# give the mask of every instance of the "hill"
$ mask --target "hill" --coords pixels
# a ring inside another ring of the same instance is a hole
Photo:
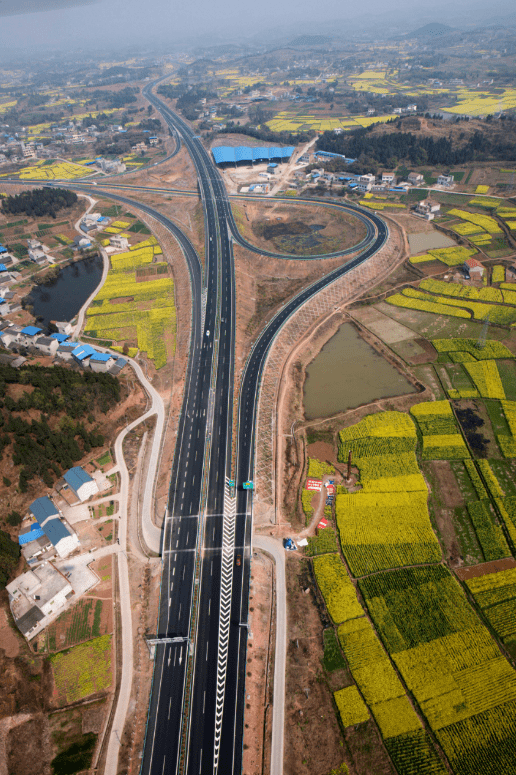
[[[417,29],[408,35],[407,37],[417,38],[438,37],[452,33],[456,31],[454,28],[444,24],[433,22],[434,23],[429,23]]]
[[[324,35],[302,35],[297,37],[292,41],[290,45],[298,47],[309,47],[325,45],[330,44],[332,41],[331,37]]]

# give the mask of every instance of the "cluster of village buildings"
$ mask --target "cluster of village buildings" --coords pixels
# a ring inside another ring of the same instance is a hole
[[[328,185],[336,183],[346,187],[352,192],[363,194],[368,193],[384,193],[388,192],[405,193],[411,188],[424,185],[425,181],[422,174],[415,172],[410,172],[405,180],[398,180],[394,172],[384,172],[379,176],[369,173],[361,175],[349,173],[332,173],[325,170],[324,165],[332,160],[340,159],[351,165],[355,160],[341,155],[324,151],[317,151],[312,155],[307,153],[300,156],[297,160],[298,164],[321,164],[320,168],[312,169],[308,174],[302,169],[295,170],[294,177],[302,182]],[[452,188],[455,183],[453,174],[440,174],[437,178],[436,185],[446,190]],[[430,211],[435,214],[436,210]],[[273,171],[268,169],[268,173]]]
[[[80,120],[71,120],[63,125],[54,125],[50,127],[51,141],[46,143],[28,140],[28,132],[21,128],[12,134],[5,132],[0,135],[0,165],[23,163],[32,159],[49,159],[57,157],[63,153],[63,147],[72,145],[85,146],[116,135],[128,133],[122,125],[111,124],[106,131],[100,131],[94,123],[84,128]],[[88,162],[86,166],[92,166],[93,171],[100,171],[110,174],[115,174],[125,171],[127,165],[116,159],[112,160],[99,157],[92,162]],[[162,141],[156,136],[149,136],[146,141],[140,141],[131,146],[131,153],[141,154],[158,145]],[[151,135],[150,130],[142,130],[142,134]]]
[[[78,536],[54,501],[60,496],[63,505],[83,503],[111,485],[104,475],[90,475],[84,468],[77,466],[68,470],[56,485],[54,500],[49,495],[38,498],[30,504],[19,537],[21,552],[29,567],[28,571],[20,575],[6,586],[11,609],[16,625],[28,641],[50,624],[63,610],[98,582],[98,578],[85,563],[80,562],[81,544]]]
[[[110,353],[101,352],[88,344],[83,344],[69,340],[73,329],[70,323],[54,321],[57,333],[44,335],[41,328],[31,325],[22,328],[8,321],[0,321],[0,348],[11,352],[4,355],[0,354],[0,364],[8,363],[16,367],[21,366],[26,360],[26,355],[40,355],[53,357],[56,363],[68,364],[90,369],[95,372],[102,372],[117,376],[127,363],[125,359]],[[0,303],[0,310],[4,306]]]

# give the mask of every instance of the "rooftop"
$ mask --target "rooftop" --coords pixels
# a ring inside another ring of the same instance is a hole
[[[36,521],[30,527],[27,532],[24,532],[20,534],[18,539],[21,546],[36,540],[44,535],[44,532],[40,526]]]
[[[53,333],[55,334],[51,334],[51,339],[53,339],[57,340],[60,344],[64,342],[68,339],[69,339],[69,335],[61,333]]]
[[[73,490],[77,491],[83,483],[87,483],[93,481],[92,477],[81,467],[77,466],[70,469],[65,473],[63,477],[67,483]]]
[[[114,357],[111,354],[98,352],[95,351],[93,355],[91,357],[91,361],[96,362],[107,362]]]
[[[34,326],[27,326],[21,330],[21,333],[28,336],[34,336],[40,333],[41,333],[42,329]]]
[[[62,521],[57,517],[48,519],[44,524],[43,528],[46,535],[53,545],[57,547],[58,543],[62,540],[71,536],[70,532]]]
[[[211,149],[216,164],[225,163],[235,163],[239,161],[268,161],[276,159],[290,159],[295,149],[293,146],[283,147],[256,147],[238,146],[234,147],[226,146],[217,146]]]
[[[41,526],[49,517],[55,517],[59,515],[59,512],[48,496],[44,496],[35,500],[29,507],[29,511],[35,518]]]
[[[96,353],[94,348],[87,344],[83,344],[76,347],[75,348],[72,353],[77,360],[81,361],[91,356]]]

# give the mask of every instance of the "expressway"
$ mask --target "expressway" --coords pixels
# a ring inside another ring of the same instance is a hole
[[[149,85],[143,93],[181,137],[195,164],[205,212],[209,253],[207,292],[208,301],[218,299],[219,317],[206,314],[204,341],[206,347],[206,328],[217,345],[214,356],[212,383],[215,387],[208,412],[210,421],[204,424],[210,449],[206,453],[205,481],[208,489],[201,504],[195,493],[190,494],[189,510],[199,531],[200,565],[197,582],[199,587],[196,634],[190,644],[193,667],[191,699],[187,699],[182,743],[186,748],[175,760],[182,741],[171,743],[177,732],[175,714],[177,675],[168,684],[164,664],[166,658],[169,669],[182,646],[173,645],[168,656],[157,658],[142,771],[143,775],[166,772],[175,773],[178,764],[185,773],[241,773],[244,710],[252,495],[240,486],[253,476],[255,404],[266,354],[276,334],[291,314],[313,294],[375,253],[385,241],[387,232],[384,222],[372,214],[357,213],[366,223],[368,232],[359,255],[300,293],[284,307],[269,324],[255,345],[246,366],[239,401],[236,466],[237,491],[235,500],[229,498],[226,483],[231,477],[232,391],[234,327],[234,275],[230,231],[234,239],[239,237],[223,182],[205,149],[187,124],[152,93]],[[170,622],[163,630],[164,614],[177,603],[168,593],[172,578],[167,559],[179,562],[177,533],[171,539],[167,529],[164,542],[164,567],[159,632],[171,633]],[[171,520],[184,534],[185,514],[179,514],[171,492]],[[203,508],[203,519],[197,516],[199,507]],[[202,438],[198,436],[197,444],[202,448]],[[175,724],[167,723],[172,715]],[[171,745],[174,752],[169,759]]]

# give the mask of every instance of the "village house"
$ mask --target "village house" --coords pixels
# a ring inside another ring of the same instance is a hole
[[[442,186],[448,187],[453,185],[454,183],[454,176],[452,175],[445,175],[441,174],[440,176],[439,174],[437,181],[437,185]]]
[[[97,494],[99,490],[97,483],[82,467],[77,466],[68,470],[63,476],[63,478],[67,485],[81,502],[87,500],[93,495]]]
[[[89,359],[89,365],[92,371],[97,372],[107,372],[115,363],[115,359],[111,354],[98,352],[95,351]]]
[[[42,561],[52,559],[57,555],[53,545],[37,522],[34,522],[29,526],[22,528],[18,539],[22,555],[26,561],[30,566]]]
[[[474,258],[470,257],[465,261],[463,265],[464,273],[467,279],[471,279],[482,280],[485,270],[483,265],[479,261]]]
[[[409,183],[414,186],[421,185],[424,181],[424,176],[421,174],[413,172],[410,172],[407,178]]]
[[[66,577],[54,566],[49,562],[45,562],[23,574],[6,586],[12,614],[18,628],[28,640],[48,624],[50,617],[55,618],[56,613],[64,607],[74,591]]]
[[[55,338],[51,337],[44,336],[38,338],[35,342],[35,346],[38,350],[46,355],[54,356],[59,346],[59,342]]]
[[[119,234],[110,237],[110,246],[118,250],[122,250],[123,251],[128,250],[129,246],[129,240],[125,237]]]
[[[29,512],[34,518],[54,547],[59,557],[65,558],[81,545],[75,532],[71,531],[65,524],[58,509],[53,503],[48,496],[44,496],[35,500],[29,507]]]
[[[428,198],[419,202],[415,209],[416,214],[423,217],[427,220],[433,220],[436,214],[440,213],[440,203],[430,198]]]

